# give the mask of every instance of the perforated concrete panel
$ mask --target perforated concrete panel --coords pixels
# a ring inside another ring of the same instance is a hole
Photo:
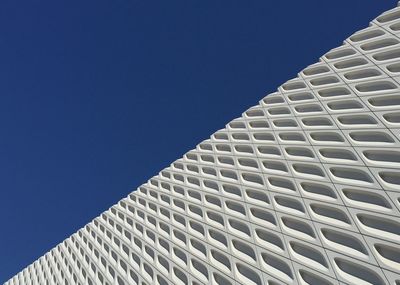
[[[322,285],[335,284],[400,284],[400,37],[400,7],[378,16],[367,28],[352,35],[339,47],[322,56],[319,62],[306,68],[294,79],[287,82],[237,118],[143,185],[11,279],[5,284],[194,284],[245,285],[300,284]]]

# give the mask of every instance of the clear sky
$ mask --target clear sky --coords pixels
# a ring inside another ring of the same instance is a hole
[[[214,132],[289,79],[330,49],[340,45],[351,33],[367,26],[369,21],[382,12],[395,6],[397,1],[367,0],[241,1],[197,0],[168,1],[134,0],[104,1],[2,0],[0,7],[0,283],[8,279],[80,228]]]

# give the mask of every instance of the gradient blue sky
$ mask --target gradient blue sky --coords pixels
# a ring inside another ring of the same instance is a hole
[[[395,6],[396,1],[366,0],[244,1],[138,1],[132,0],[110,1],[27,1],[3,0],[0,4],[0,276],[0,282],[5,281],[84,225],[218,129],[284,82],[332,48],[337,46],[353,32],[367,26],[369,21],[380,13]]]

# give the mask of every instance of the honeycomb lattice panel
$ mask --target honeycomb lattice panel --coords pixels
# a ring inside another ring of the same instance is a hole
[[[287,82],[237,118],[143,185],[11,279],[6,284],[204,284],[235,285],[309,284],[314,285],[343,284],[400,284],[400,40],[400,8],[395,8],[372,21],[369,27],[352,35],[339,47],[322,56],[319,62],[306,68],[294,79]]]

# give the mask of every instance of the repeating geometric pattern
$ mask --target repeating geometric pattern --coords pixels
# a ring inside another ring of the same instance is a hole
[[[343,284],[400,284],[400,7],[379,16],[370,23],[369,27],[354,34],[344,41],[343,45],[322,56],[319,62],[301,71],[296,78],[285,83],[254,106],[186,154],[97,218],[8,281],[6,285],[23,284],[194,284],[245,285],[302,284],[320,285]]]

